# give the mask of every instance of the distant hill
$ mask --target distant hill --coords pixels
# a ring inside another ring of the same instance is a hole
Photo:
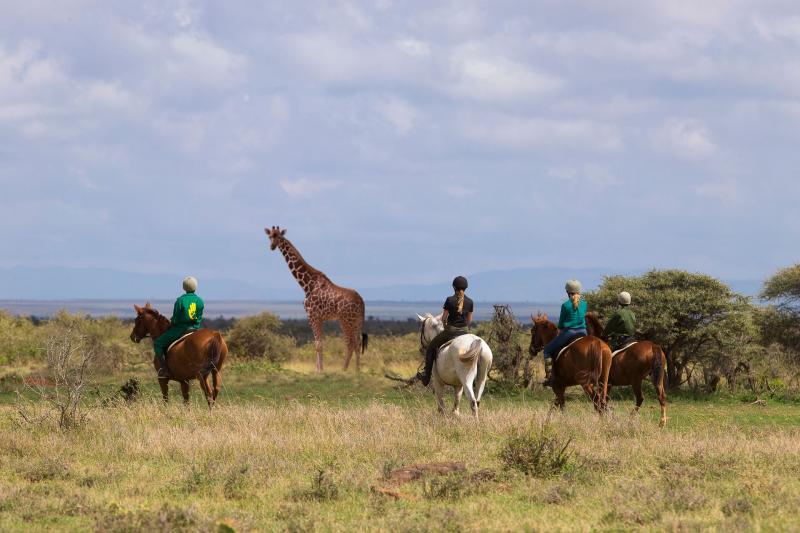
[[[0,299],[15,300],[123,299],[142,300],[171,300],[180,290],[180,278],[173,274],[142,274],[110,269],[51,267],[15,267],[0,269]],[[544,267],[480,272],[468,275],[470,286],[468,293],[474,300],[482,302],[526,302],[549,303],[560,302],[564,297],[563,285],[566,280],[572,278],[580,279],[586,290],[597,289],[604,276],[615,274],[636,275],[642,271],[616,271],[609,268],[575,269],[556,267]],[[282,285],[271,287],[229,278],[204,277],[201,281],[201,291],[204,298],[211,300],[248,300],[299,301],[303,299],[303,293],[287,272],[286,280],[280,280]],[[437,302],[449,294],[451,279],[431,284],[408,284],[369,288],[355,287],[365,300],[395,302]],[[735,290],[749,296],[756,295],[762,286],[761,280],[732,280],[727,282]]]
[[[587,291],[597,288],[602,281],[603,276],[618,273],[609,269],[575,269],[552,267],[489,271],[467,275],[470,284],[468,295],[477,301],[525,302],[560,302],[564,297],[564,284],[567,279],[579,279]],[[442,280],[442,283],[422,285],[397,285],[385,287],[361,289],[360,292],[366,300],[405,301],[439,300],[450,294],[450,284],[452,280]],[[622,272],[626,275],[637,274],[634,272]]]
[[[181,278],[173,274],[141,274],[109,269],[53,267],[14,267],[0,269],[0,299],[66,300],[71,299],[122,299],[145,300],[174,299],[181,291]],[[303,294],[299,287],[284,289],[267,288],[234,279],[220,278],[202,278],[201,289],[204,298],[222,300],[253,299],[289,300],[302,299]]]

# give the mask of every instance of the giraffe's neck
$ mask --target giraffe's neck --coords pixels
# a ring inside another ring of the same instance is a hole
[[[297,249],[286,239],[282,238],[278,246],[283,255],[292,274],[307,296],[316,288],[322,276],[322,273],[308,264],[303,258]]]

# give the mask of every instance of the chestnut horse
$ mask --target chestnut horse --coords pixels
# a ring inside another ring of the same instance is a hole
[[[185,403],[189,402],[189,380],[197,378],[209,405],[213,405],[219,393],[221,380],[220,371],[228,353],[227,345],[219,332],[208,329],[199,329],[186,339],[182,340],[169,351],[167,358],[167,367],[169,371],[169,378],[158,378],[164,401],[168,401],[168,383],[169,379],[180,382],[182,395]],[[148,337],[155,339],[165,332],[170,326],[170,320],[161,314],[148,303],[143,307],[134,305],[137,315],[130,337],[132,341],[138,343],[143,339]],[[161,366],[160,359],[154,356],[154,365],[157,372]],[[210,373],[212,377],[213,390],[207,380]]]
[[[553,363],[553,382],[552,387],[556,397],[554,404],[563,410],[565,403],[565,391],[568,386],[581,385],[588,398],[593,402],[596,410],[601,413],[605,411],[607,399],[607,387],[611,363],[611,351],[607,344],[597,337],[587,336],[573,342]],[[533,323],[529,353],[533,357],[558,335],[558,328],[545,315],[531,316]]]
[[[660,346],[650,341],[642,340],[623,350],[613,355],[611,368],[609,376],[609,387],[614,386],[632,386],[636,399],[634,414],[638,411],[644,399],[642,391],[642,382],[649,374],[656,390],[661,409],[660,426],[664,426],[667,420],[666,411],[665,377],[667,360],[664,352]],[[590,334],[606,340],[603,333],[603,328],[597,316],[593,313],[587,313],[587,330]]]

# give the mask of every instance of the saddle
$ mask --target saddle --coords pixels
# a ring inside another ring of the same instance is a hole
[[[188,337],[200,330],[191,330],[180,337],[169,345],[165,352],[165,357],[166,357],[171,349],[180,343]]]
[[[612,352],[612,358],[619,353],[626,350],[638,342],[639,341],[630,341],[621,348],[617,350]]]
[[[587,336],[588,335],[578,335],[577,337],[572,340],[564,347],[560,350],[553,361],[555,363],[562,354],[563,353],[571,346],[579,340]]]

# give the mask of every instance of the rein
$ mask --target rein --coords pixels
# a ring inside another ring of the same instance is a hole
[[[426,317],[421,323],[420,336],[420,343],[419,350],[421,355],[425,355],[429,341],[426,344],[424,335],[425,331],[425,326],[430,317]]]

